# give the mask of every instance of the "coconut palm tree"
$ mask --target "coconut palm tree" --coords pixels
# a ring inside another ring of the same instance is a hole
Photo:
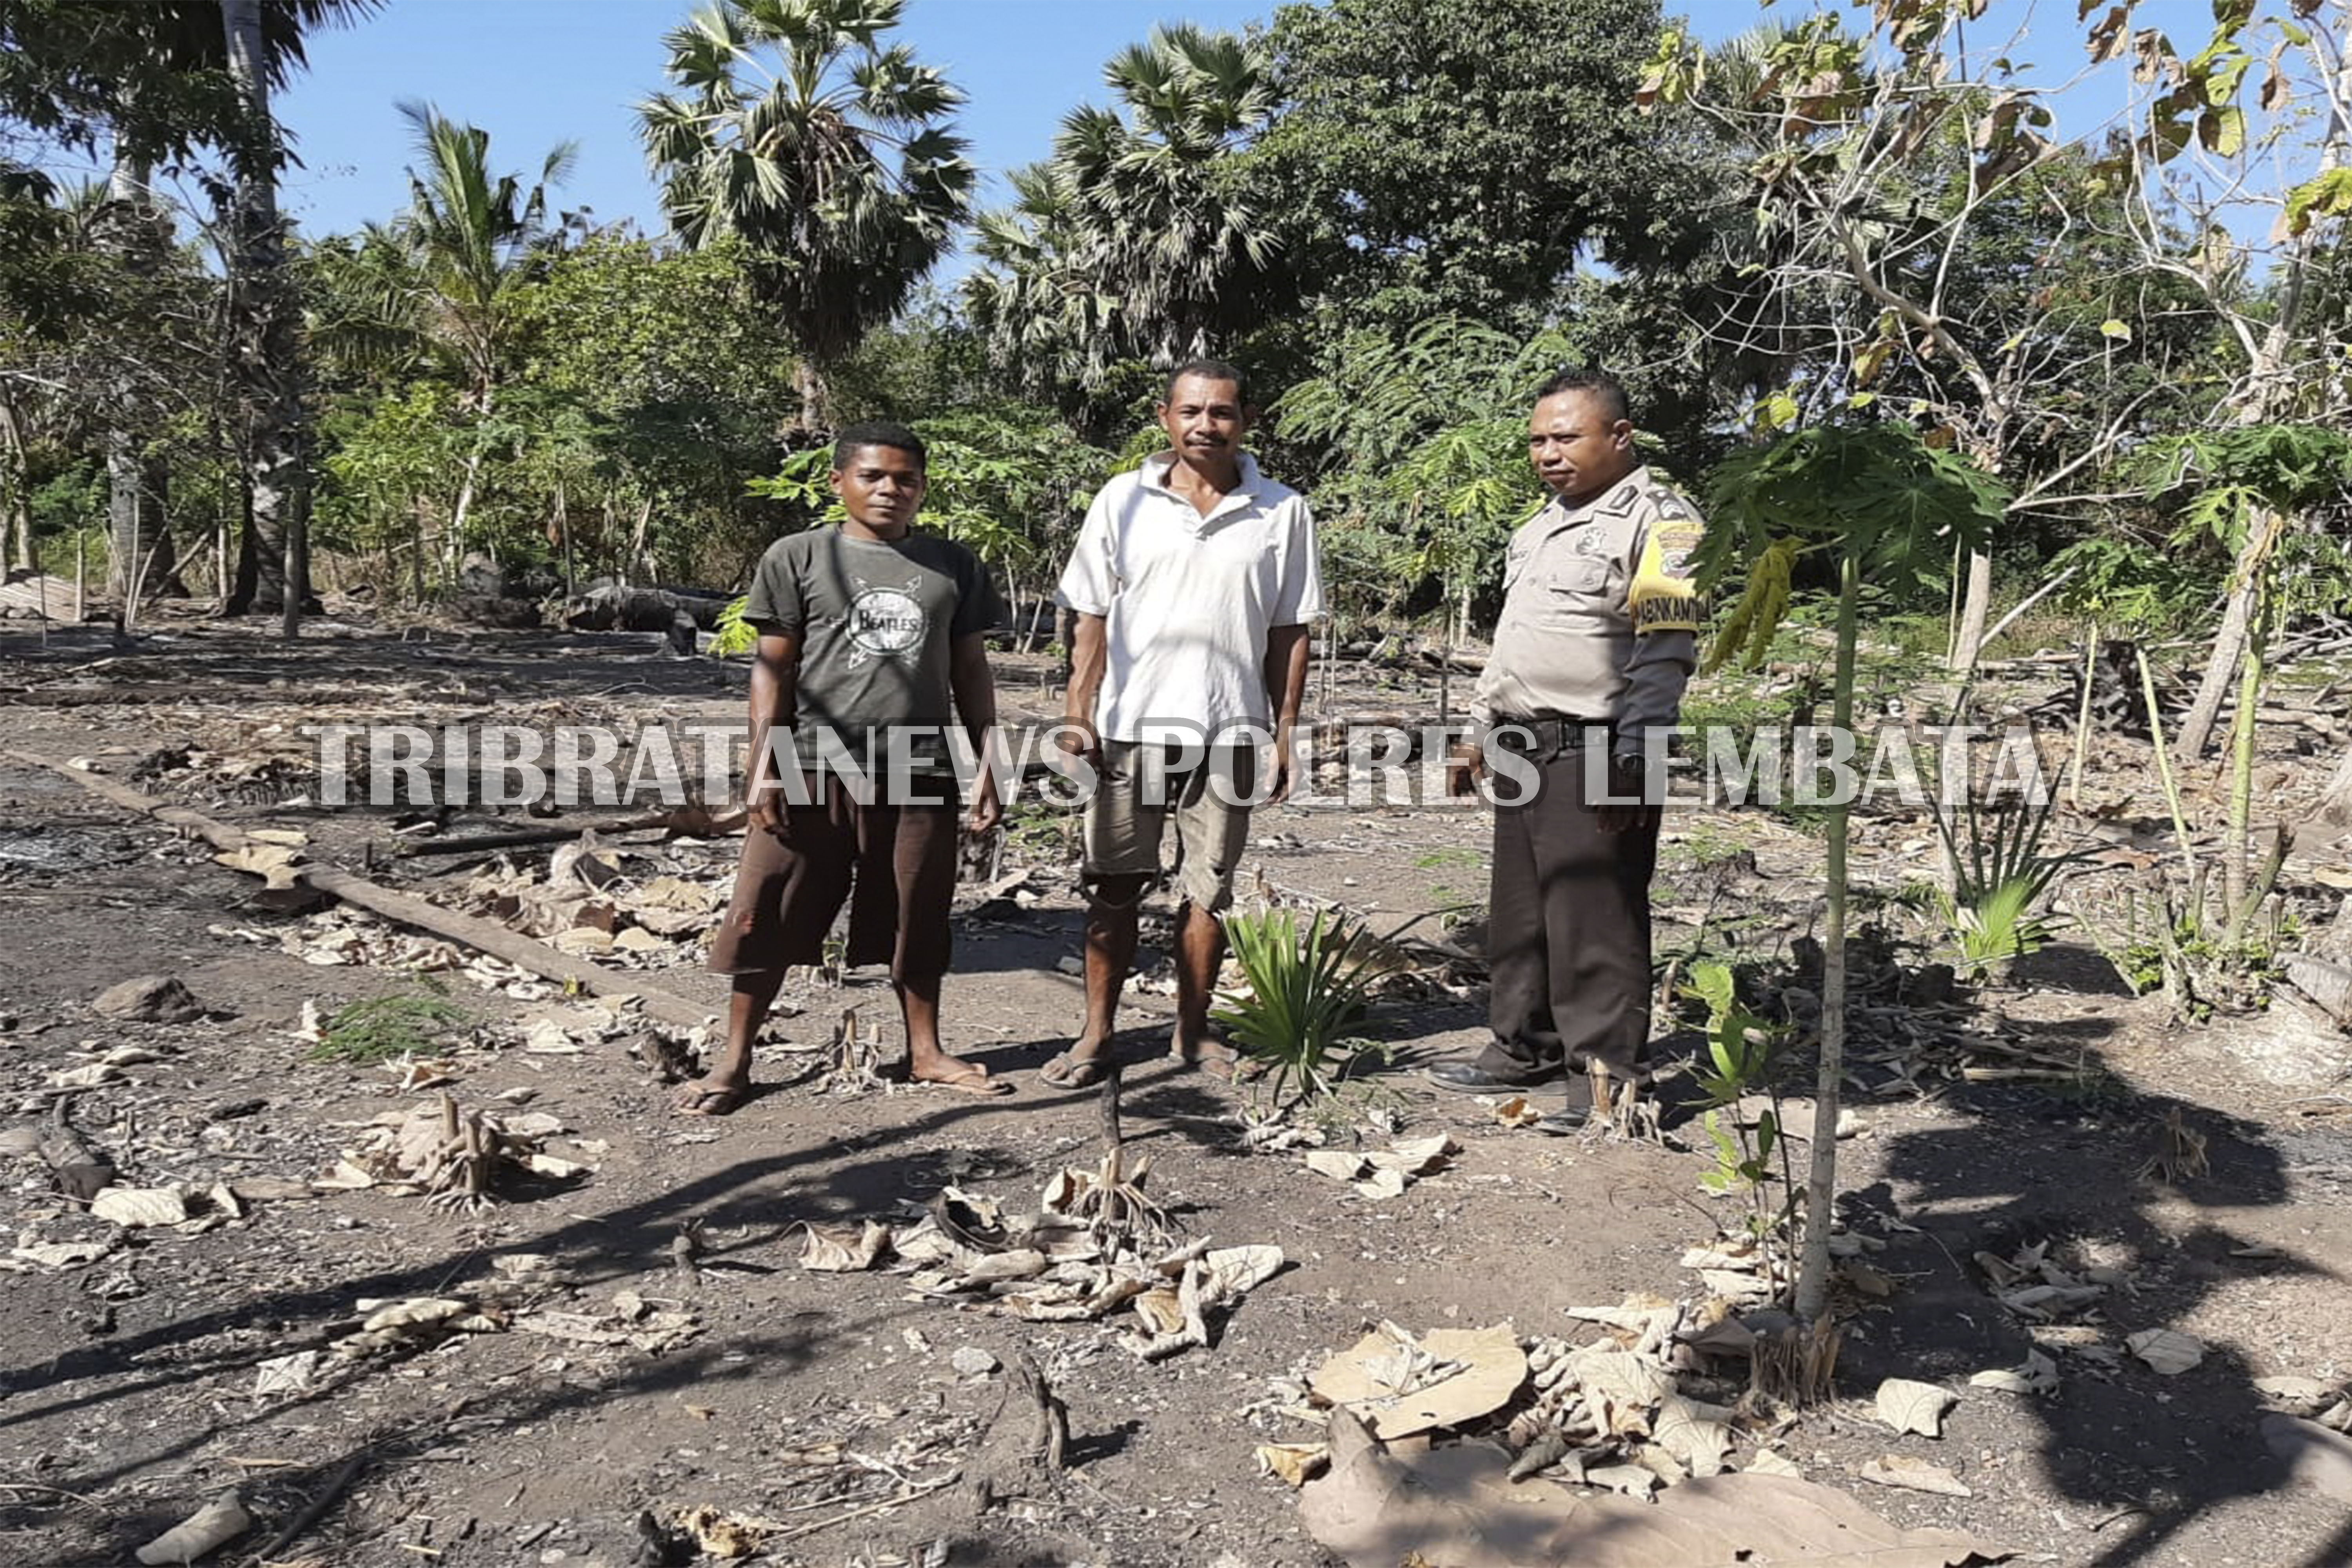
[[[413,128],[422,168],[410,170],[411,204],[394,226],[415,267],[419,326],[454,362],[467,405],[476,414],[488,414],[507,362],[516,294],[530,277],[556,232],[548,224],[547,191],[569,178],[577,163],[577,143],[566,142],[544,155],[536,182],[526,189],[520,174],[490,173],[488,132],[446,119],[428,103],[406,102],[399,110]]]
[[[905,46],[882,42],[899,19],[903,0],[714,0],[667,36],[669,90],[640,104],[641,129],[672,231],[692,247],[736,235],[750,251],[754,288],[780,311],[800,347],[803,426],[824,424],[826,369],[854,351],[868,331],[894,317],[944,254],[969,210],[975,174],[950,123],[965,96]]]
[[[399,108],[415,131],[422,169],[411,169],[411,205],[392,228],[405,254],[415,280],[409,317],[426,343],[449,360],[458,380],[462,408],[478,421],[488,418],[508,363],[518,294],[534,276],[555,235],[547,222],[547,187],[565,181],[577,162],[577,144],[566,142],[544,155],[536,183],[525,189],[519,174],[490,173],[488,132],[446,118],[427,103],[408,102]],[[447,543],[452,566],[462,550],[481,458],[478,447],[468,456],[451,520]]]

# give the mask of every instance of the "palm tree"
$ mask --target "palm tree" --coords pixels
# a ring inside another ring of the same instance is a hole
[[[898,22],[903,0],[714,0],[667,36],[667,75],[677,91],[658,93],[639,106],[641,130],[672,231],[695,248],[732,234],[749,249],[755,289],[779,310],[800,347],[803,427],[825,422],[827,368],[852,352],[870,330],[892,319],[946,251],[968,211],[975,175],[950,121],[965,96],[905,47],[879,41]],[[774,51],[773,69],[761,67],[760,51]]]
[[[554,235],[547,222],[547,188],[568,178],[578,159],[576,143],[563,142],[544,155],[536,183],[525,190],[520,175],[490,174],[488,132],[446,118],[429,104],[408,102],[399,107],[414,129],[424,171],[411,170],[411,205],[393,227],[414,271],[412,320],[425,342],[449,359],[459,381],[461,407],[478,420],[488,419],[506,369],[517,294],[534,277]],[[478,447],[467,459],[451,519],[447,547],[452,565],[461,552],[481,457]]]
[[[1270,224],[1220,175],[1219,164],[1263,128],[1273,110],[1272,59],[1265,41],[1184,24],[1162,28],[1108,61],[1104,74],[1125,112],[1083,105],[1066,118],[1049,161],[1014,174],[1015,205],[981,219],[982,269],[967,285],[967,300],[1001,358],[1039,378],[1072,376],[1091,388],[1121,359],[1145,359],[1162,365],[1213,348],[1217,339],[1247,328],[1277,302],[1267,287],[1278,244]]]
[[[89,149],[109,139],[130,163],[183,160],[200,145],[226,151],[231,171],[224,199],[225,258],[231,285],[228,355],[241,402],[249,521],[230,611],[284,605],[300,605],[303,487],[299,345],[274,186],[285,153],[268,100],[304,62],[303,34],[320,24],[353,21],[376,8],[382,0],[147,0],[130,5],[105,0],[43,0],[11,5],[0,20],[11,68],[0,80],[0,106],[69,146]]]
[[[410,170],[411,205],[395,226],[417,268],[423,331],[455,361],[470,410],[487,415],[506,363],[515,297],[554,236],[547,222],[547,187],[566,181],[577,163],[577,143],[566,142],[544,155],[536,183],[525,190],[518,174],[490,174],[488,132],[447,120],[429,104],[409,102],[399,108],[415,131],[425,171]]]

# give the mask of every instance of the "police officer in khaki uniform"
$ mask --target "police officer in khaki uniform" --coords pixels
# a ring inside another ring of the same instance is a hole
[[[1496,805],[1489,924],[1491,1043],[1475,1061],[1433,1067],[1426,1075],[1438,1087],[1471,1093],[1519,1089],[1567,1076],[1568,1106],[1539,1122],[1546,1131],[1571,1131],[1590,1118],[1592,1068],[1623,1082],[1647,1070],[1652,949],[1648,890],[1657,853],[1658,810],[1644,801],[1645,755],[1652,731],[1672,728],[1696,661],[1700,605],[1689,575],[1703,526],[1692,505],[1638,462],[1624,388],[1599,371],[1569,370],[1541,387],[1530,418],[1530,458],[1553,497],[1513,535],[1507,555],[1506,598],[1476,700],[1485,728],[1477,759],[1492,775]]]

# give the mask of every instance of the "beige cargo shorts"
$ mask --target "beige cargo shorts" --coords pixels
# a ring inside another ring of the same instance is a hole
[[[1105,878],[1137,876],[1160,879],[1161,845],[1171,819],[1176,830],[1177,855],[1167,879],[1185,902],[1212,914],[1221,912],[1232,903],[1234,873],[1247,844],[1251,810],[1257,764],[1255,746],[1223,745],[1191,752],[1173,744],[1105,741],[1102,752],[1102,773],[1086,812],[1083,878],[1090,890]]]

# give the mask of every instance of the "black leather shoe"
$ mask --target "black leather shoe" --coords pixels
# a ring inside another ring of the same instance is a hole
[[[1470,1094],[1483,1094],[1519,1092],[1556,1080],[1559,1075],[1555,1071],[1533,1079],[1518,1079],[1497,1077],[1471,1063],[1447,1063],[1425,1068],[1423,1076],[1433,1086],[1451,1091]]]

